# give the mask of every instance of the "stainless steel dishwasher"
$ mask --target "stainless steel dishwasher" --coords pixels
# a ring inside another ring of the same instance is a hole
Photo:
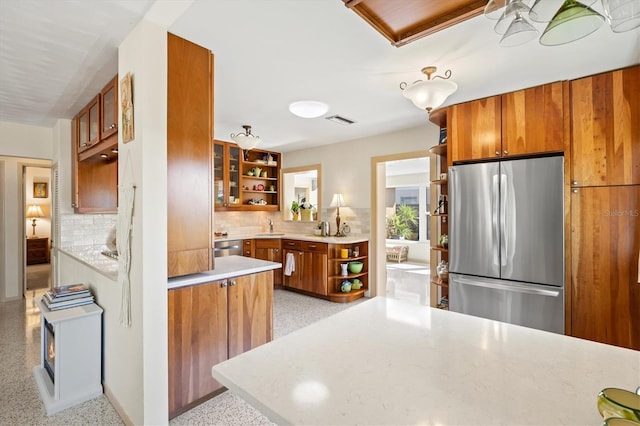
[[[237,255],[242,256],[242,248],[243,240],[227,240],[223,241],[216,241],[214,244],[214,257],[224,257],[233,255]]]

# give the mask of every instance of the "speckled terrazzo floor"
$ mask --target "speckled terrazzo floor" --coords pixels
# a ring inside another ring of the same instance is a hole
[[[47,416],[32,375],[32,367],[39,363],[40,325],[40,315],[32,300],[34,296],[45,290],[30,292],[26,301],[7,302],[0,304],[0,356],[4,363],[0,371],[0,425],[112,425],[123,424],[117,413],[104,395],[63,411],[52,416]],[[274,295],[274,338],[278,338],[307,325],[360,303],[366,299],[360,299],[349,304],[339,304],[283,290],[275,290]],[[176,425],[268,425],[272,424],[264,415],[230,392],[226,392],[173,419],[169,424]]]

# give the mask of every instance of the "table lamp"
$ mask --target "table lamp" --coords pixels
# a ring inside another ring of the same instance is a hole
[[[341,222],[339,208],[345,206],[343,194],[339,193],[334,193],[329,207],[337,207],[336,220],[337,230],[335,236],[338,237],[345,236],[341,231],[340,224]]]
[[[43,211],[39,205],[31,205],[28,207],[27,214],[27,218],[32,219],[32,224],[33,230],[32,234],[29,238],[37,238],[36,232],[35,231],[37,218],[44,217]]]

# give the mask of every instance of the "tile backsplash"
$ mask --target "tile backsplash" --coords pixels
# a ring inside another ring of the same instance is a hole
[[[60,218],[60,238],[62,247],[68,247],[94,245],[105,245],[110,230],[116,225],[117,219],[117,214],[63,214]]]

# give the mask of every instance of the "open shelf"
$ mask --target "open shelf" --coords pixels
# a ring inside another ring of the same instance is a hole
[[[430,282],[435,285],[447,288],[448,286],[448,281],[445,281],[436,276],[434,277],[432,277]]]
[[[344,292],[336,293],[338,292],[330,292],[328,295],[330,301],[340,303],[346,303],[351,302],[359,298],[364,296],[365,290],[363,287],[363,289],[355,290],[346,293]]]
[[[437,145],[430,148],[429,147],[429,152],[430,152],[437,155],[445,155],[446,157],[447,151],[447,144],[445,143],[443,144]]]
[[[439,180],[434,180],[430,182],[431,184],[438,185],[446,185],[448,184],[448,180],[446,179],[437,179]]]
[[[437,246],[433,246],[435,247],[431,247],[431,250],[433,250],[448,253],[448,249],[446,248],[441,247]]]

